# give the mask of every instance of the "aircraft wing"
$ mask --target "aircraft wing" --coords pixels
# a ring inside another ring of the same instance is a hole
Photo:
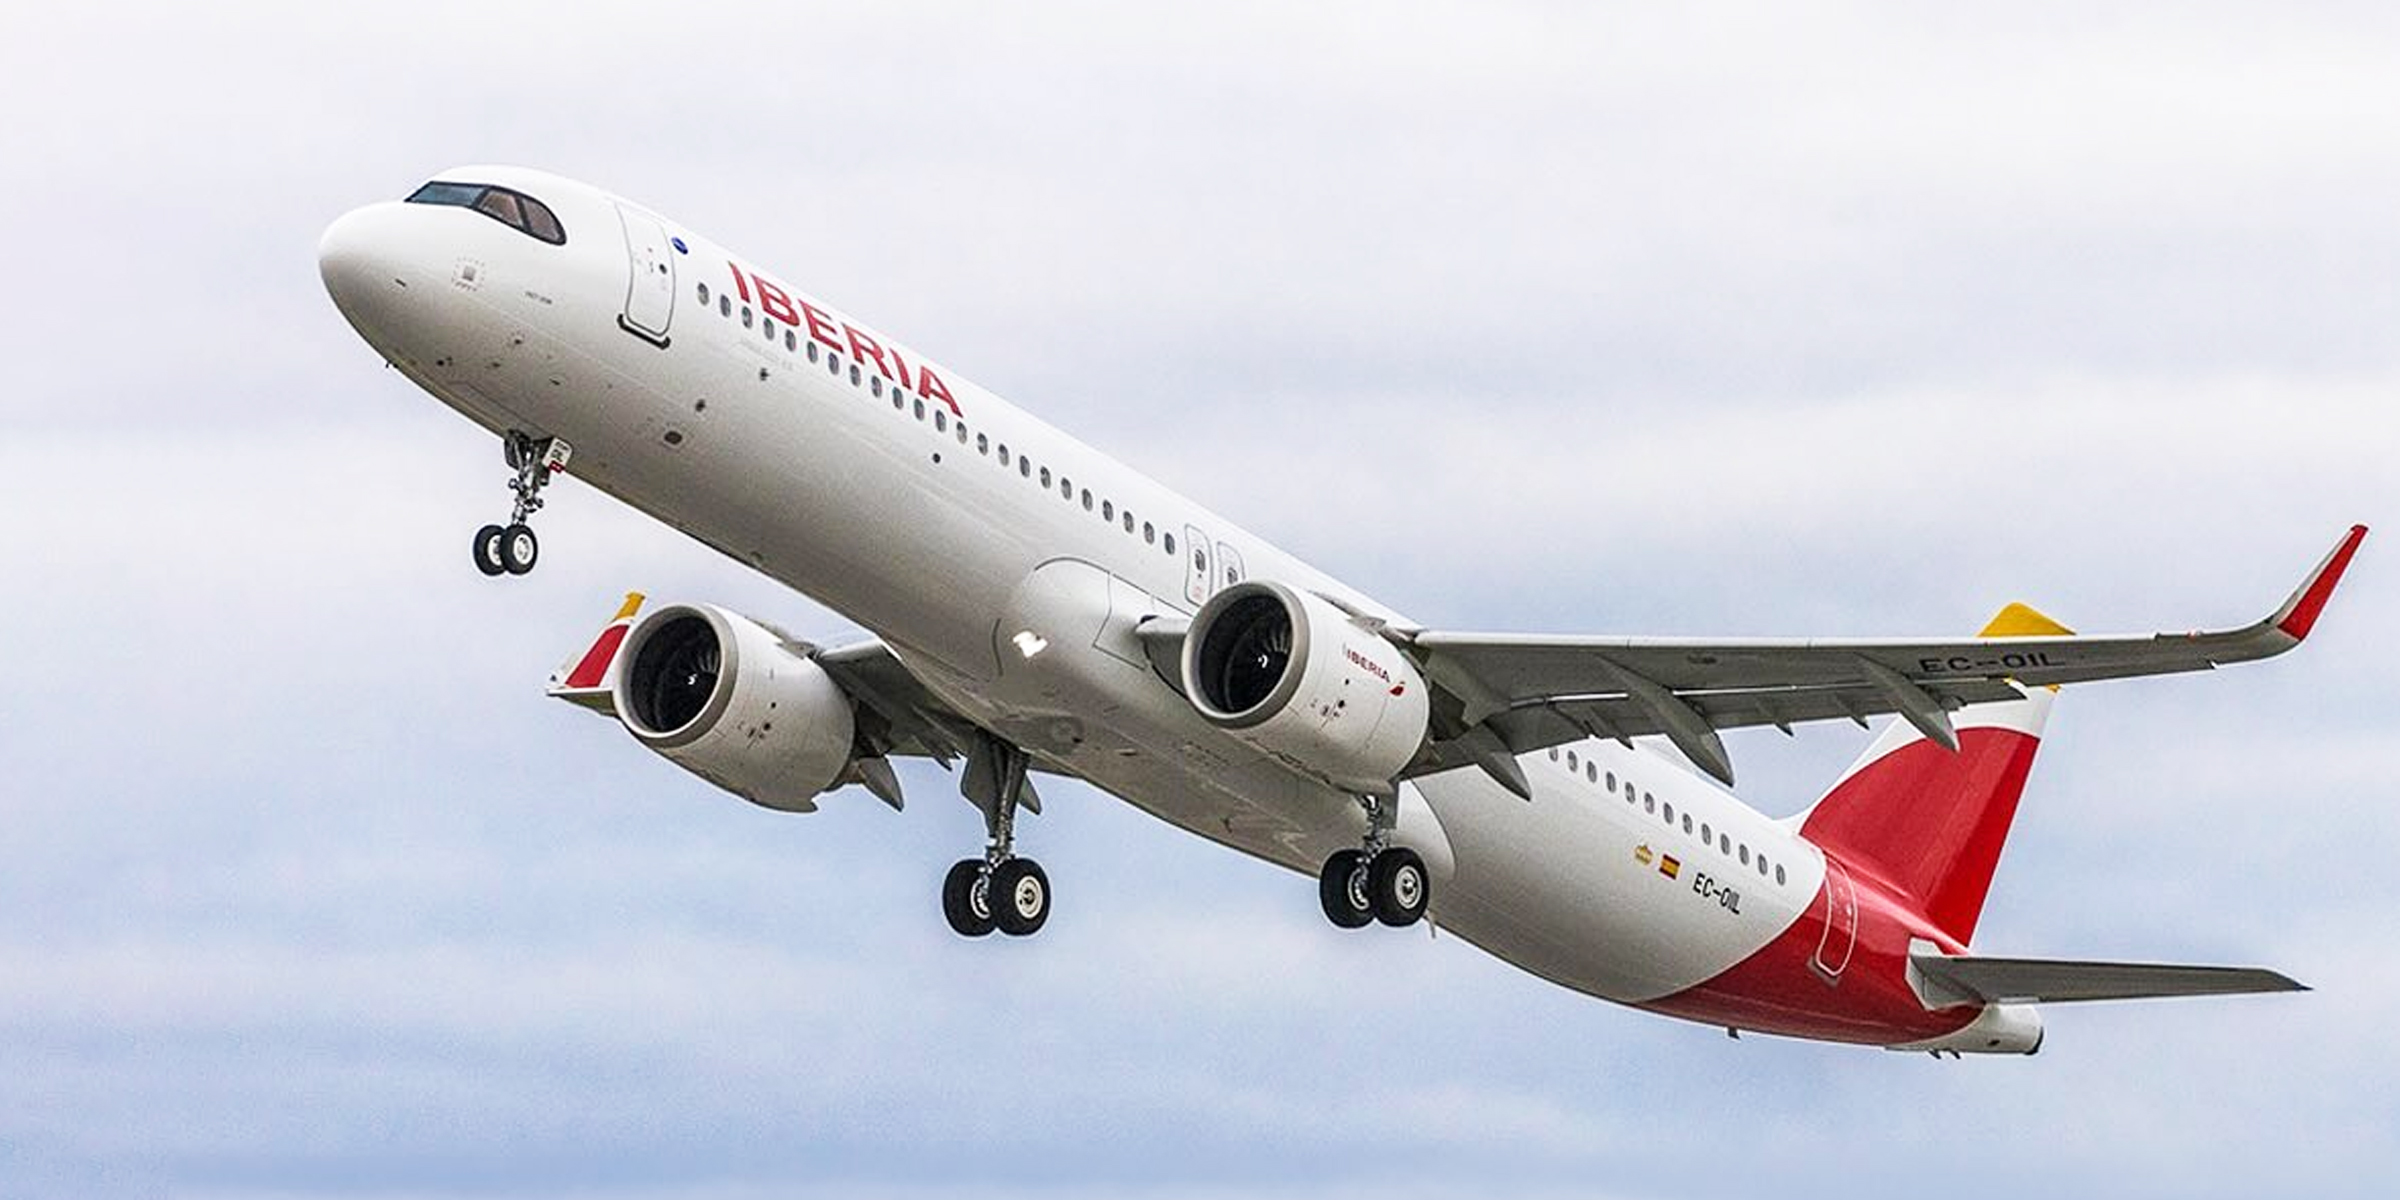
[[[1920,996],[1931,1008],[1961,1004],[2044,1003],[2305,991],[2307,987],[2271,969],[1977,957],[1918,952],[1910,954],[1910,972]]]
[[[1483,726],[1513,755],[1592,736],[1621,740],[1663,734],[1705,771],[1730,784],[1733,772],[1716,729],[1801,722],[1897,712],[1936,741],[1956,746],[1947,713],[1966,704],[2014,698],[2017,684],[2036,686],[2194,671],[2281,654],[2304,640],[2367,532],[2355,525],[2275,613],[2249,626],[2228,630],[2107,636],[2049,636],[1959,639],[1798,639],[1734,640],[1563,637],[1423,631],[1391,635],[1416,650],[1430,679],[1461,701],[1464,735],[1436,745],[1415,774],[1492,761],[1493,739],[1479,735]]]

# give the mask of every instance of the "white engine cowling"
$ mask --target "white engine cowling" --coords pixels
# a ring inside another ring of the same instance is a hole
[[[1207,720],[1301,772],[1347,791],[1384,795],[1420,749],[1429,727],[1429,690],[1413,663],[1395,647],[1319,596],[1253,580],[1221,590],[1194,616],[1185,639],[1182,666],[1187,698]]]
[[[626,633],[612,696],[619,719],[638,740],[680,766],[753,803],[786,812],[814,811],[815,797],[834,787],[852,759],[855,719],[850,699],[816,661],[793,649],[782,636],[747,618],[710,605],[668,605],[648,614]]]

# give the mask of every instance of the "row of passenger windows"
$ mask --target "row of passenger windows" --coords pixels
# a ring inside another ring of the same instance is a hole
[[[1628,805],[1639,803],[1645,813],[1659,815],[1669,828],[1677,828],[1745,867],[1754,867],[1763,878],[1771,874],[1778,885],[1787,883],[1787,873],[1782,864],[1771,864],[1764,852],[1754,855],[1746,842],[1737,842],[1730,833],[1715,830],[1707,820],[1696,822],[1689,811],[1678,815],[1671,802],[1659,802],[1652,793],[1639,790],[1633,781],[1626,779],[1622,784],[1621,794]],[[1619,779],[1612,770],[1604,773],[1596,760],[1569,750],[1563,753],[1564,764],[1570,774],[1581,774],[1592,784],[1602,785],[1607,794],[1619,794]],[[1548,753],[1553,762],[1562,761],[1562,751],[1554,747]]]
[[[738,319],[744,328],[759,327],[770,345],[779,341],[787,352],[804,356],[811,364],[822,361],[836,378],[846,375],[851,386],[865,388],[874,398],[889,395],[895,411],[910,412],[921,423],[929,418],[936,434],[953,433],[960,446],[972,445],[979,455],[995,459],[1003,469],[1014,465],[1021,477],[1047,490],[1055,486],[1061,497],[1071,503],[1079,500],[1083,509],[1173,556],[1177,551],[1176,536],[1105,498],[1097,498],[1089,487],[1078,489],[1069,477],[1037,464],[1028,455],[1014,454],[1005,442],[993,442],[987,433],[972,433],[964,419],[954,419],[945,404],[929,405],[922,396],[911,396],[896,384],[887,386],[881,371],[867,372],[854,360],[845,367],[841,353],[823,349],[817,340],[754,312],[748,304],[738,305]],[[722,317],[737,317],[737,307],[732,295],[716,293],[716,308]],[[711,288],[703,281],[697,285],[697,297],[704,309],[711,301]]]

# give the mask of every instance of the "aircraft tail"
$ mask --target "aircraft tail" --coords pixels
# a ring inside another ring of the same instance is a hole
[[[1841,779],[1801,817],[1801,833],[1855,870],[1875,875],[1911,898],[1935,925],[1964,945],[1971,940],[2036,753],[2056,689],[2036,687],[2016,700],[1970,705],[1951,714],[1960,746],[1954,753],[1904,721],[1894,721]],[[2063,636],[2072,632],[2028,606],[2011,603],[1982,630],[1981,637]]]

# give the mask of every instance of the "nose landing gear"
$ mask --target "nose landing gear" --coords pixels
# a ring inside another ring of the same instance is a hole
[[[504,453],[508,464],[516,473],[508,486],[516,497],[508,525],[488,524],[477,531],[473,544],[473,558],[478,569],[487,576],[524,575],[533,569],[539,558],[539,540],[526,522],[544,504],[540,494],[552,475],[566,467],[572,449],[562,438],[536,438],[513,429],[504,437]]]
[[[1390,835],[1396,823],[1396,798],[1360,797],[1370,823],[1363,849],[1341,851],[1329,857],[1320,873],[1320,903],[1328,919],[1338,927],[1354,930],[1375,921],[1394,928],[1410,926],[1423,918],[1430,900],[1430,879],[1423,860],[1413,849],[1390,846]]]

